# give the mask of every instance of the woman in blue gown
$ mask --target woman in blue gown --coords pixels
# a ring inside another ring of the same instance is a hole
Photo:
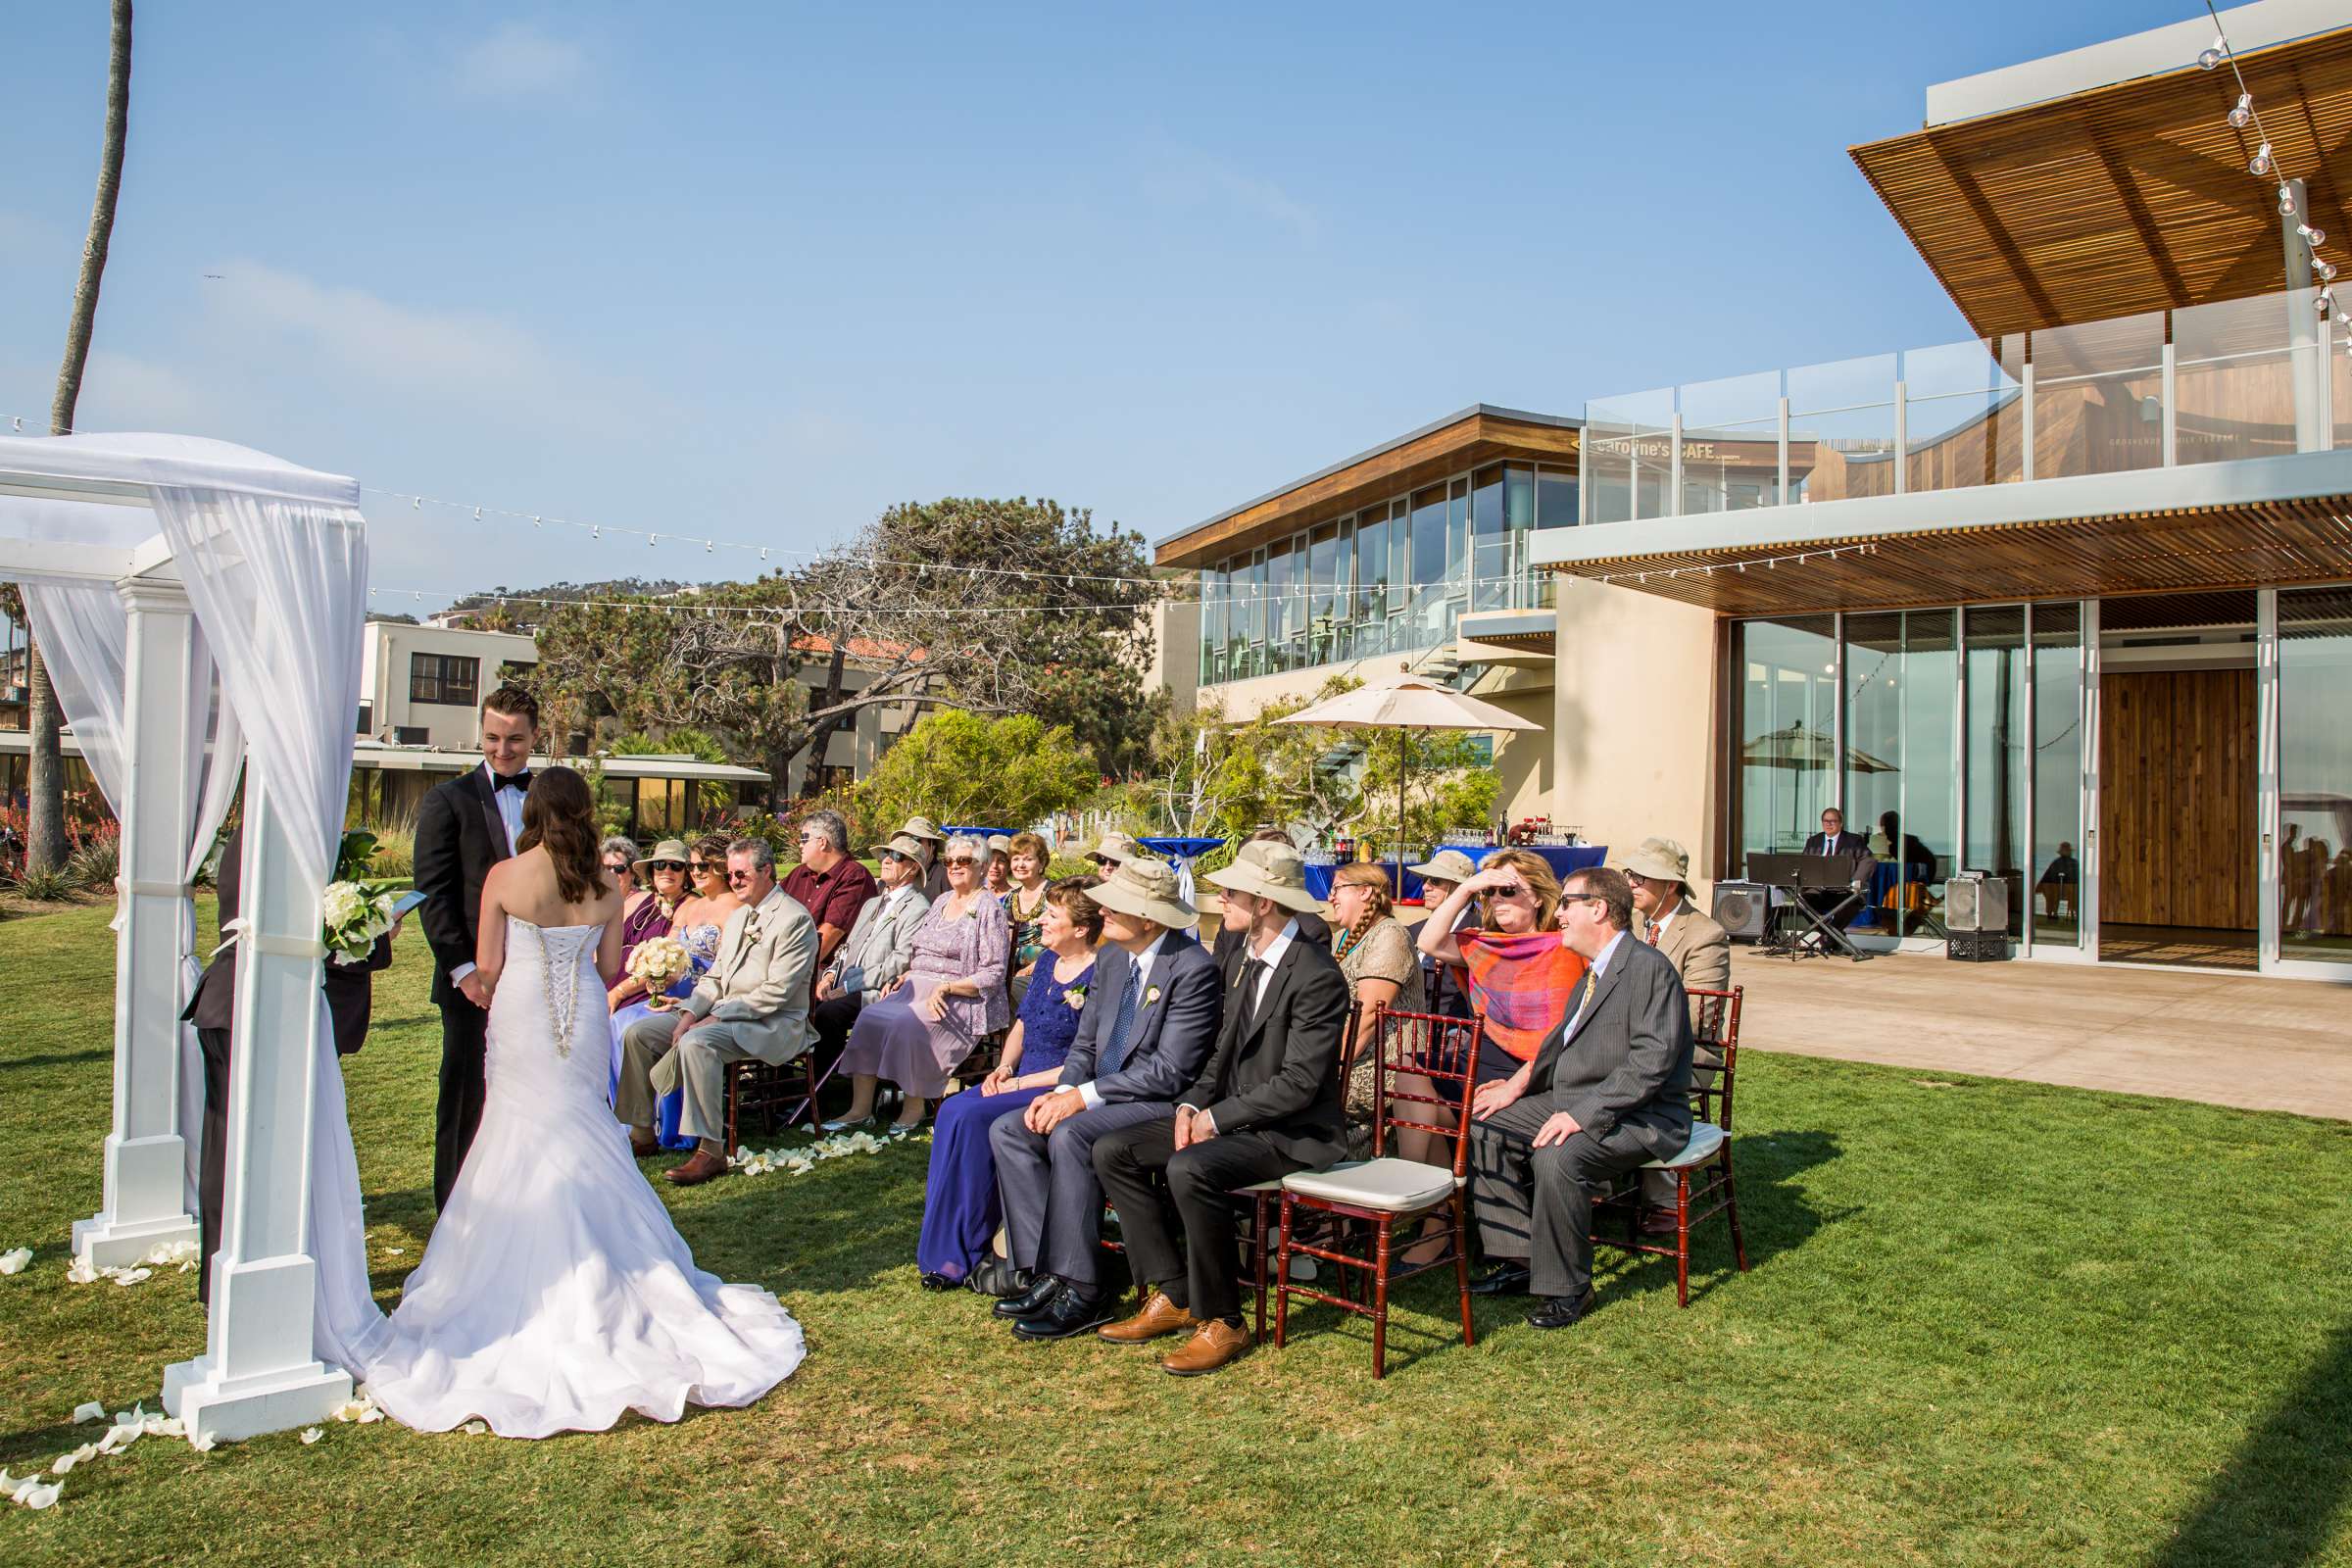
[[[997,1118],[1020,1110],[1056,1083],[1079,1023],[1094,971],[1094,951],[1102,936],[1102,912],[1086,892],[1101,879],[1087,875],[1057,882],[1049,893],[1041,915],[1042,951],[999,1065],[977,1089],[952,1095],[940,1103],[935,1123],[925,1207],[916,1252],[924,1287],[943,1290],[967,1281],[984,1258],[1003,1218],[989,1135]]]

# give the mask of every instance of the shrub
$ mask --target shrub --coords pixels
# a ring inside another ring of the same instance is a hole
[[[70,865],[55,870],[27,871],[17,880],[16,889],[21,896],[30,901],[47,903],[64,901],[80,886]]]
[[[74,884],[95,892],[111,892],[120,871],[120,835],[90,835],[70,855],[64,871]]]
[[[414,873],[415,829],[413,822],[385,826],[376,830],[376,843],[368,866],[368,875],[373,878],[397,879],[411,877]]]

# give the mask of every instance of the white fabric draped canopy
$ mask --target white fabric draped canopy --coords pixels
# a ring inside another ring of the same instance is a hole
[[[132,779],[130,615],[117,584],[167,564],[185,592],[197,628],[185,696],[188,715],[179,862],[183,884],[195,876],[226,813],[242,760],[264,783],[271,808],[283,821],[316,930],[318,897],[334,870],[353,758],[368,558],[356,483],[224,443],[171,435],[0,438],[0,576],[19,581],[65,711],[101,794],[126,822],[130,793],[165,781]],[[323,996],[318,998],[309,1162],[308,1250],[316,1264],[315,1355],[346,1369],[362,1365],[384,1326],[368,1285],[359,1179]],[[183,899],[179,996],[194,976],[194,907]],[[189,1170],[196,1158],[193,1123],[186,1125]]]

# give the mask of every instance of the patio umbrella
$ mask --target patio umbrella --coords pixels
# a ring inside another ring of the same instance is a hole
[[[1833,736],[1813,729],[1799,721],[1758,737],[1742,747],[1742,765],[1808,770],[1828,770],[1837,766],[1837,752]],[[1856,748],[1847,747],[1844,765],[1849,772],[1869,774],[1898,771],[1896,766]],[[1792,796],[1792,833],[1801,830],[1794,814],[1799,805]]]
[[[1464,695],[1411,671],[1408,664],[1396,673],[1276,720],[1282,723],[1351,729],[1396,730],[1399,755],[1397,861],[1396,885],[1400,894],[1403,889],[1406,736],[1408,731],[1531,731],[1542,727],[1491,704]]]

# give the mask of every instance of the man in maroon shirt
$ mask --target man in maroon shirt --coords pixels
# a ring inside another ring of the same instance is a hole
[[[820,947],[816,968],[820,971],[853,926],[861,907],[881,891],[873,875],[848,853],[848,825],[840,812],[821,808],[805,818],[799,832],[801,862],[783,879],[784,894],[802,904],[818,925]]]

